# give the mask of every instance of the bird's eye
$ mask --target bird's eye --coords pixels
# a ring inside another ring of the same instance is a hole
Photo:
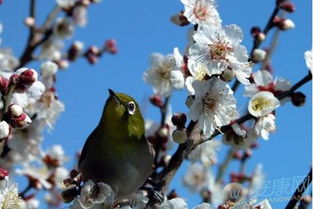
[[[136,106],[134,102],[132,101],[127,104],[128,112],[129,114],[133,115],[136,109]]]

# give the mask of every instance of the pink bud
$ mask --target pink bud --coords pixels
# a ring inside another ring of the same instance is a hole
[[[295,5],[292,3],[288,1],[284,2],[280,4],[280,8],[290,13],[293,13],[295,10]]]
[[[306,96],[301,92],[294,92],[291,97],[292,104],[299,107],[304,105],[306,100]]]
[[[14,75],[11,75],[10,79],[10,83],[15,84],[17,84],[19,80],[19,78],[20,76],[16,74],[12,74]]]
[[[31,69],[28,69],[24,71],[20,74],[19,83],[23,85],[30,85],[36,81],[38,76],[37,72],[35,70]]]
[[[23,113],[18,117],[14,118],[11,118],[10,123],[11,126],[15,128],[23,128],[31,124],[32,121],[31,120],[27,114]]]
[[[106,51],[107,51],[112,54],[116,54],[118,50],[117,47],[116,40],[112,39],[108,40],[105,42],[105,47]]]
[[[0,76],[0,91],[2,94],[6,94],[7,90],[8,90],[9,80],[5,78],[2,76]]]
[[[6,179],[4,178],[7,177],[9,175],[9,171],[3,168],[0,168],[0,180]]]
[[[152,95],[154,96],[151,96],[149,100],[150,100],[151,103],[155,106],[160,108],[163,107],[163,100],[162,102],[161,96],[157,95]]]

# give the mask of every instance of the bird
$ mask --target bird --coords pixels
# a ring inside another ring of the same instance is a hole
[[[101,118],[97,126],[92,132],[87,139],[82,150],[78,164],[78,169],[82,176],[83,181],[91,180],[95,182],[102,182],[108,184],[112,189],[115,194],[116,201],[128,197],[140,188],[153,171],[154,151],[151,145],[145,137],[144,121],[137,102],[129,95],[122,93],[116,93],[111,89],[109,89],[109,96],[105,104]]]

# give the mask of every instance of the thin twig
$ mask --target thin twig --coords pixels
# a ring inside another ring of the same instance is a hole
[[[311,184],[312,180],[312,167],[309,172],[305,178],[302,182],[297,188],[287,205],[285,209],[294,209],[294,208],[299,200],[300,200],[303,194],[309,185]]]
[[[234,149],[233,148],[229,148],[229,149],[226,155],[225,154],[225,158],[224,160],[220,165],[218,169],[215,181],[217,183],[221,183],[221,181],[225,173],[228,166],[233,158]]]
[[[276,17],[280,10],[279,6],[277,5],[276,5],[267,23],[262,32],[266,36],[267,34],[273,27],[274,26],[273,23],[274,18]],[[255,38],[253,42],[253,44],[252,48],[250,52],[250,58],[252,57],[253,53],[254,50],[260,47],[260,46],[263,41],[262,39],[262,41]],[[232,92],[236,92],[240,85],[240,82],[236,79],[232,87],[230,88],[234,91]],[[254,62],[253,60],[250,61]]]

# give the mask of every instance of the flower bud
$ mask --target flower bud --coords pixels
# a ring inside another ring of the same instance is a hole
[[[176,25],[181,26],[185,26],[189,24],[190,23],[184,15],[183,13],[185,12],[182,11],[180,12],[179,13],[174,15],[170,18],[171,22],[175,24]]]
[[[71,61],[77,60],[76,59],[80,54],[84,46],[83,42],[77,41],[75,41],[72,45],[68,51],[68,56],[67,58]]]
[[[164,105],[162,99],[161,100],[161,96],[158,95],[155,95],[151,96],[149,100],[150,100],[151,103],[155,106],[160,108],[164,106],[162,105]]]
[[[187,120],[186,114],[182,113],[177,113],[173,115],[171,119],[171,120],[173,124],[173,125],[177,126],[178,129],[182,129],[185,128],[185,124]]]
[[[182,144],[186,142],[188,138],[187,136],[186,129],[182,129],[182,130],[177,129],[172,133],[172,137],[175,142],[179,144]]]
[[[239,160],[241,160],[243,156],[242,155],[239,151],[237,151],[233,153],[233,158]]]
[[[74,30],[74,26],[72,22],[69,19],[65,18],[61,18],[63,19],[58,19],[56,23],[53,31],[54,35],[55,35],[62,39],[66,39],[70,38],[73,34]]]
[[[45,61],[47,62],[42,63],[41,67],[39,68],[41,68],[41,72],[43,77],[50,77],[56,74],[56,73],[58,69],[57,63],[56,65],[55,63],[50,61]]]
[[[3,168],[0,168],[0,180],[2,180],[6,178],[7,176],[8,178],[9,172],[9,171]]]
[[[24,20],[24,24],[28,27],[33,27],[35,24],[35,19],[32,17],[26,17]]]
[[[9,111],[13,117],[18,117],[22,115],[23,113],[23,109],[20,105],[16,104],[13,104],[9,106]]]
[[[8,90],[9,80],[5,78],[2,76],[0,76],[0,91],[2,94],[6,94],[7,90]]]
[[[192,104],[195,99],[195,96],[193,95],[189,95],[186,100],[185,103],[185,105],[189,108],[190,108]]]
[[[0,140],[2,140],[8,138],[8,137],[10,133],[10,128],[7,122],[5,121],[1,121],[0,124]],[[1,173],[0,174],[0,181],[1,179]],[[1,169],[0,171],[1,172]]]
[[[20,76],[16,74],[14,74],[10,76],[10,83],[15,84],[17,84],[19,80],[19,78]]]
[[[31,124],[32,121],[27,114],[23,113],[18,117],[14,118],[11,118],[10,123],[11,126],[15,128],[23,128]]]
[[[265,40],[266,36],[263,32],[258,33],[260,34],[256,34],[258,35],[254,38],[257,40],[261,42],[264,40]]]
[[[222,73],[221,77],[223,81],[228,82],[232,80],[234,78],[235,74],[233,70],[231,69],[227,69]]]
[[[279,16],[276,16],[273,21],[273,24],[281,30],[286,30],[293,29],[295,26],[294,22],[292,20],[278,17]]]
[[[259,62],[265,60],[267,54],[265,50],[260,49],[257,49],[253,50],[253,52],[252,57],[253,61]]]
[[[62,70],[64,70],[68,68],[69,66],[69,62],[67,60],[63,59],[61,61],[60,59],[57,63],[58,67]]]
[[[284,1],[286,2],[281,3],[279,7],[284,10],[290,13],[293,13],[295,10],[295,5],[289,1]]]
[[[19,82],[17,83],[24,85],[30,85],[32,84],[37,80],[38,76],[37,72],[35,70],[31,69],[27,69],[23,71],[22,71],[19,77]]]
[[[68,203],[72,202],[77,195],[79,195],[79,191],[74,187],[64,191],[62,191],[61,196],[64,203]]]
[[[108,40],[105,42],[105,50],[110,53],[112,54],[116,54],[118,50],[117,47],[116,40],[112,39]]]
[[[253,27],[252,27],[250,31],[251,35],[254,37],[261,32],[261,31],[260,27],[255,27],[257,26]]]
[[[291,97],[292,104],[295,106],[298,106],[299,107],[304,105],[306,100],[306,96],[301,92],[294,92]]]
[[[158,132],[159,136],[163,137],[167,137],[169,134],[169,126],[167,125],[163,125],[159,130]]]

